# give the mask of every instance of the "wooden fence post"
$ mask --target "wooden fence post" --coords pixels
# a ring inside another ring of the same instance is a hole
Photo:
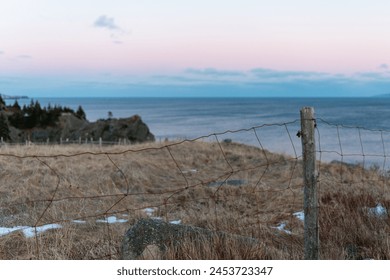
[[[304,256],[306,260],[315,260],[319,259],[319,243],[318,208],[317,182],[316,165],[315,131],[316,123],[314,117],[314,109],[311,107],[305,107],[300,110],[301,118],[301,135],[303,159],[304,190],[304,229],[305,227],[304,236]]]

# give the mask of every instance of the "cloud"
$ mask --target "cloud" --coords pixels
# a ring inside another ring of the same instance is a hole
[[[239,97],[352,97],[374,96],[387,93],[390,86],[390,79],[379,75],[375,72],[366,72],[351,74],[322,74],[318,72],[282,71],[269,69],[265,71],[255,71],[258,75],[253,74],[251,70],[234,71],[219,69],[209,70],[201,69],[185,69],[177,73],[146,76],[118,75],[106,73],[95,77],[82,79],[69,77],[10,77],[0,75],[0,83],[4,88],[4,93],[33,96],[50,96],[55,92],[60,96],[67,96],[71,91],[73,96],[87,96],[91,94],[95,96],[128,96],[129,92],[134,92],[136,96],[150,97],[162,96],[181,97],[185,96],[200,97],[226,97],[230,96]],[[263,72],[267,73],[262,76],[257,76]],[[307,75],[307,80],[301,77]],[[222,74],[215,77],[215,73]],[[229,73],[234,75],[223,75]]]
[[[100,15],[95,21],[93,25],[95,28],[99,28],[109,30],[110,32],[110,37],[113,44],[119,45],[124,44],[124,41],[121,39],[125,36],[130,34],[131,32],[127,30],[124,29],[116,24],[114,18],[106,16],[107,15]]]
[[[284,92],[305,92],[308,87],[314,92],[318,91],[322,95],[326,95],[325,92],[329,89],[329,95],[336,93],[342,94],[341,89],[353,88],[358,91],[355,87],[361,87],[362,90],[372,87],[372,92],[380,93],[379,88],[382,90],[382,84],[390,85],[390,73],[382,71],[372,72],[362,72],[354,73],[349,75],[345,74],[310,71],[283,71],[265,68],[258,68],[247,70],[227,70],[211,68],[189,68],[173,75],[155,75],[145,80],[147,84],[152,85],[191,86],[227,86],[248,88],[260,88],[266,91],[274,92],[278,89],[277,93],[281,95]],[[371,94],[368,90],[366,95]],[[343,94],[348,96],[348,93]]]
[[[378,72],[358,72],[353,75],[353,78],[356,80],[362,80],[360,81],[368,80],[379,81],[384,80],[388,80],[390,75],[390,73],[385,71],[382,71]]]
[[[389,65],[385,63],[382,64],[378,66],[379,69],[388,70],[389,69]]]
[[[0,50],[0,55],[3,55],[4,53],[5,52]]]
[[[121,28],[115,24],[115,22],[114,18],[107,17],[106,15],[100,15],[102,16],[98,17],[94,23],[94,26],[98,28],[105,28],[111,30],[121,30]]]
[[[251,70],[250,69],[250,73],[261,79],[269,79],[273,80],[275,79],[279,80],[296,79],[322,79],[327,78],[331,75],[326,73],[320,72],[298,71],[281,71],[265,68],[256,68]]]
[[[350,80],[350,77],[342,75],[319,72],[299,71],[282,71],[264,68],[257,68],[249,70],[239,71],[241,70],[229,70],[210,68],[190,68],[186,69],[178,75],[171,76],[163,75],[157,75],[153,77],[153,80],[158,83],[162,82],[165,84],[169,83],[181,85],[198,85],[202,84],[215,85],[257,85],[261,84],[268,85],[282,83],[303,83],[315,81],[327,81],[331,80],[340,83],[346,80]]]
[[[265,68],[258,68],[239,71],[227,70],[211,68],[190,68],[174,75],[155,75],[144,80],[139,84],[151,86],[177,87],[186,90],[189,88],[195,88],[198,90],[208,90],[210,96],[217,93],[226,94],[231,91],[231,94],[246,96],[324,96],[370,96],[383,93],[390,85],[390,75],[382,71],[372,72],[364,72],[354,73],[349,75],[345,74],[310,71],[284,71]]]
[[[20,55],[15,58],[19,59],[32,59],[32,56],[28,55]]]
[[[202,76],[211,76],[215,77],[219,76],[221,77],[234,76],[245,76],[245,73],[241,72],[242,71],[224,70],[220,70],[213,68],[197,69],[193,68],[189,68],[184,71],[185,73],[190,74]]]

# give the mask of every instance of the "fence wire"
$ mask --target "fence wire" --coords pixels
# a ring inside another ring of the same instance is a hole
[[[184,224],[256,239],[261,244],[251,248],[227,248],[214,243],[201,251],[187,244],[186,252],[171,254],[172,258],[303,259],[303,182],[300,140],[296,135],[299,128],[299,120],[284,123],[268,124],[202,136],[191,140],[142,144],[131,146],[115,145],[86,147],[82,145],[52,146],[2,146],[0,150],[0,259],[118,259],[121,255],[121,244],[125,231],[141,218],[149,218],[175,224]],[[321,257],[329,259],[352,258],[389,258],[389,222],[387,211],[390,207],[388,185],[388,148],[390,132],[331,124],[322,119],[317,119],[318,180],[319,184]],[[141,258],[157,259],[159,253],[149,249]],[[273,153],[275,145],[281,147],[287,153]],[[250,145],[235,140],[243,137],[250,140]],[[359,151],[351,147],[350,142],[358,143]],[[376,147],[375,151],[369,150],[372,145]]]
[[[390,259],[390,253],[389,241],[390,237],[390,222],[388,212],[390,206],[389,178],[389,168],[388,155],[390,140],[390,131],[365,128],[360,126],[349,126],[338,124],[333,124],[319,117],[317,121],[317,152],[319,161],[318,166],[319,209],[320,215],[320,254],[322,258],[329,259]]]

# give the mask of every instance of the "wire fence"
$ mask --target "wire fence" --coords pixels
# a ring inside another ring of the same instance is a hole
[[[338,124],[333,124],[321,118],[317,118],[317,139],[318,144],[317,153],[319,161],[317,168],[319,173],[318,182],[320,218],[319,222],[320,236],[320,254],[326,258],[367,259],[389,259],[390,223],[388,212],[390,208],[389,191],[389,170],[390,134],[389,130],[372,129],[359,126],[349,126]],[[337,252],[342,251],[341,257]]]
[[[173,224],[190,225],[216,232],[222,232],[237,236],[249,237],[259,241],[254,246],[242,247],[232,242],[223,247],[216,239],[202,249],[183,243],[183,252],[165,252],[164,258],[241,259],[303,259],[304,229],[302,152],[298,133],[300,120],[285,123],[269,124],[211,134],[188,140],[140,144],[131,146],[117,145],[71,145],[55,146],[27,145],[15,146],[3,145],[0,150],[0,259],[121,259],[121,245],[125,232],[142,217]],[[320,256],[325,259],[366,258],[390,259],[388,210],[390,206],[388,175],[390,132],[331,124],[323,119],[317,119],[316,136],[317,145],[320,224]],[[153,259],[161,257],[160,252],[148,247],[140,258]],[[234,141],[242,135],[250,139],[250,145]],[[275,142],[288,152],[284,153],[273,153]]]

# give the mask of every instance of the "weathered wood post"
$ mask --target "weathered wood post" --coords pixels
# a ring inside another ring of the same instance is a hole
[[[318,214],[319,209],[318,206],[317,183],[316,164],[315,130],[316,124],[314,117],[314,109],[311,107],[305,107],[300,110],[301,118],[301,135],[303,159],[304,190],[304,229],[305,227],[304,236],[304,256],[306,260],[314,260],[319,259],[319,237]]]

